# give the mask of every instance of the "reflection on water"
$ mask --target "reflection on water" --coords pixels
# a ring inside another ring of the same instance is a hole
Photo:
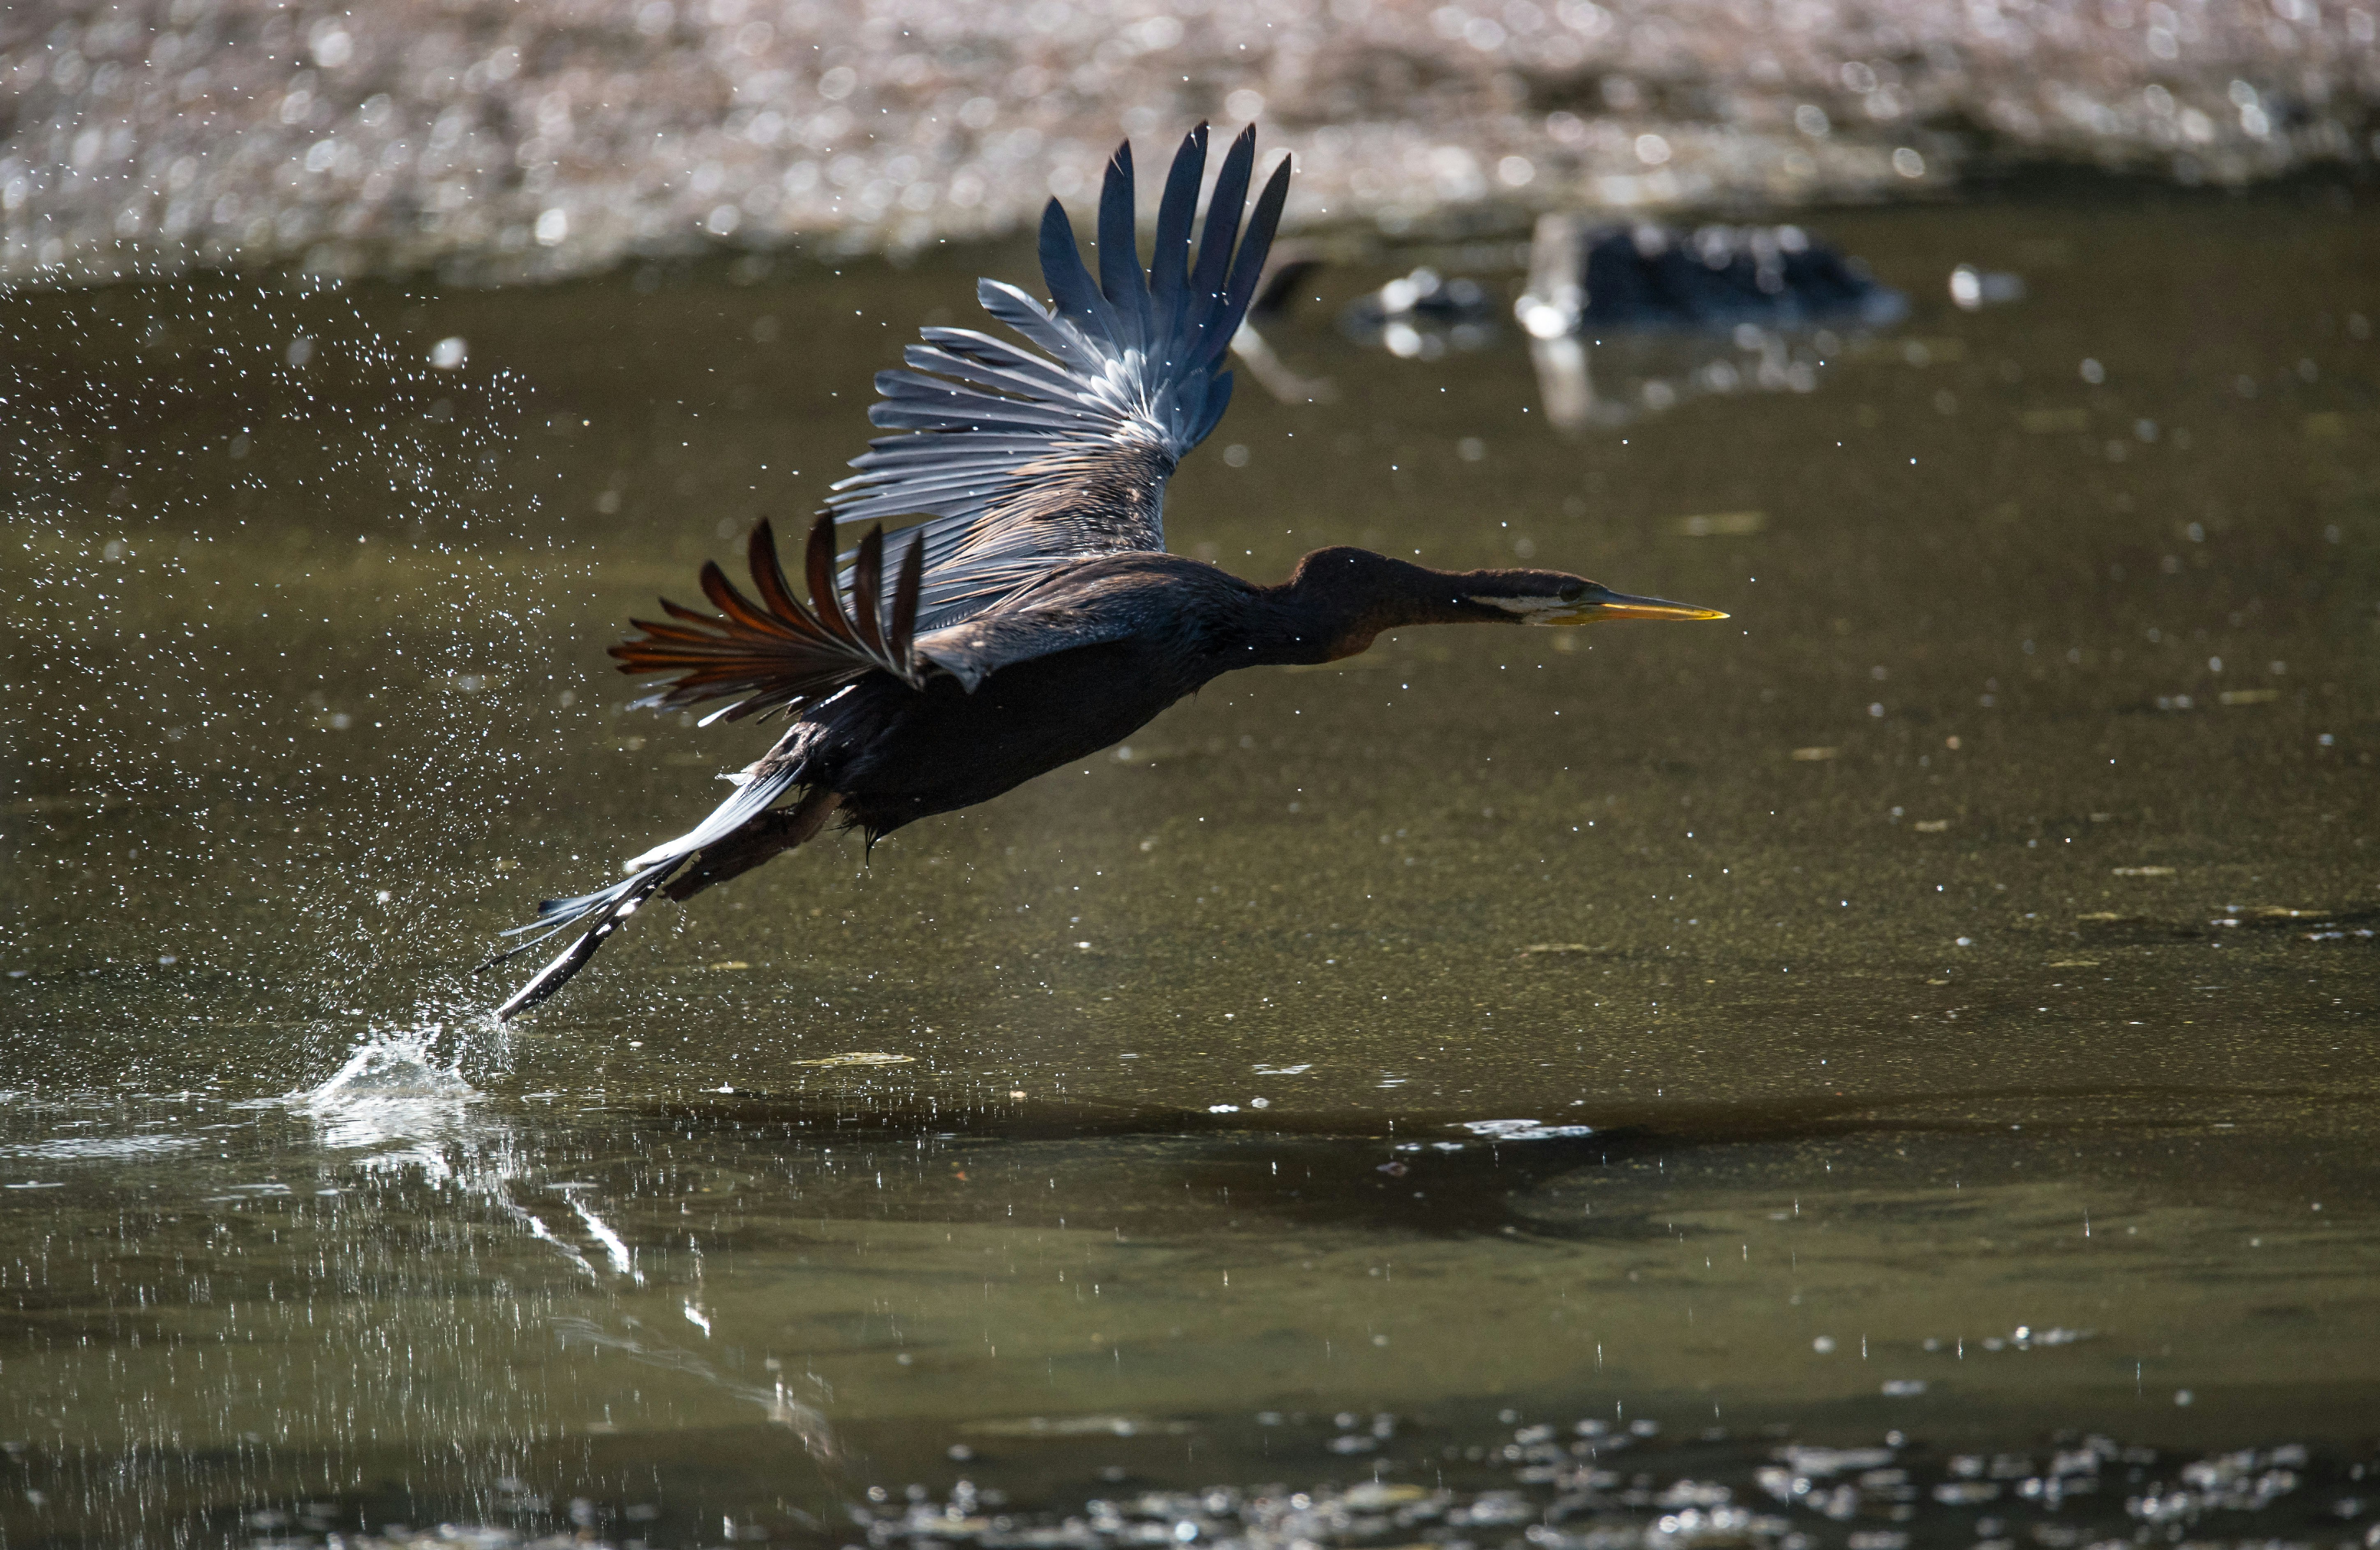
[[[1550,215],[1539,219],[1532,244],[1528,283],[1512,308],[1527,336],[1544,413],[1561,429],[1615,428],[1706,394],[1814,392],[1822,368],[1846,347],[1838,326],[1860,342],[1908,315],[1907,298],[1876,283],[1864,266],[1796,227],[1706,226],[1689,233],[1646,225],[1620,229],[1574,216]]]
[[[747,734],[627,713],[601,644],[761,515],[808,507],[865,436],[857,410],[891,337],[1026,254],[740,282],[714,271],[540,292],[171,287],[6,300],[12,382],[73,395],[11,448],[7,739],[0,998],[10,1032],[0,1133],[0,1533],[10,1546],[478,1533],[607,1542],[1532,1544],[1580,1550],[1755,1542],[1823,1550],[2154,1539],[2357,1542],[2366,1533],[2380,1202],[2370,1146],[2376,499],[2371,226],[2320,189],[2253,201],[2073,209],[2051,194],[1969,208],[1844,213],[1827,228],[1912,301],[1902,331],[1828,356],[1821,392],[1706,393],[1596,437],[1554,433],[1518,331],[1430,361],[1362,348],[1330,319],[1418,261],[1321,274],[1314,309],[1266,325],[1280,360],[1338,384],[1335,401],[1246,395],[1172,492],[1176,543],[1265,579],[1331,541],[1466,566],[1531,560],[1731,609],[1720,632],[1438,631],[1318,671],[1239,676],[1100,757],[875,848],[828,847],[650,920],[588,994],[499,1040],[468,968],[520,905],[705,805]],[[2022,305],[1963,307],[1944,276],[2022,273]]]
[[[1357,343],[1378,346],[1399,359],[1436,360],[1450,348],[1475,350],[1491,343],[1498,335],[1497,308],[1488,289],[1469,275],[1445,276],[1425,264],[1354,300],[1342,314],[1342,327]]]
[[[2269,1195],[2208,1204],[2167,1183],[2219,1168],[2232,1145],[2201,1121],[2046,1129],[1714,1117],[1700,1133],[1482,1118],[1362,1135],[1212,1129],[1183,1115],[1116,1116],[1107,1136],[1066,1135],[1056,1113],[828,1108],[747,1098],[572,1114],[536,1099],[374,1113],[360,1148],[325,1147],[342,1120],[331,1097],[301,1119],[188,1105],[205,1150],[171,1166],[80,1159],[53,1193],[6,1201],[19,1331],[1,1411],[23,1501],[8,1509],[22,1542],[113,1542],[135,1526],[308,1515],[317,1533],[462,1519],[534,1532],[579,1498],[584,1522],[652,1543],[698,1543],[720,1519],[829,1544],[846,1504],[872,1504],[872,1536],[983,1539],[1088,1511],[1087,1544],[1129,1541],[1139,1490],[1377,1479],[1408,1544],[1500,1522],[1655,1535],[1681,1507],[1730,1510],[1695,1532],[1833,1544],[1864,1525],[1961,1544],[1981,1517],[2108,1531],[2199,1519],[2170,1452],[2251,1437],[2316,1449],[2320,1477],[2340,1490],[2364,1421],[2375,1234],[2364,1171],[2338,1177],[2321,1214]],[[1287,1492],[1204,1508],[1198,1537],[1265,1536]],[[13,1111],[11,1137],[84,1124],[82,1107]],[[2331,1501],[2296,1496],[2257,1535],[2306,1532]],[[2024,1458],[2051,1417],[2083,1458]],[[1822,1446],[1885,1449],[1839,1480]],[[2252,1350],[2208,1336],[2254,1328]],[[1004,1525],[964,1506],[1007,1503]]]
[[[1480,243],[1449,250],[1448,257],[1478,273],[1450,275],[1426,263],[1352,299],[1339,316],[1347,337],[1403,360],[1438,361],[1451,350],[1482,350],[1499,339],[1500,315],[1509,310],[1525,337],[1544,416],[1560,430],[1617,429],[1705,396],[1814,392],[1828,361],[1881,348],[1885,333],[1910,314],[1907,296],[1876,282],[1864,264],[1794,226],[1615,226],[1577,215],[1542,216],[1526,249]],[[1303,253],[1285,258],[1235,344],[1242,361],[1284,402],[1321,401],[1329,382],[1302,380],[1279,356],[1270,337],[1319,262]],[[1964,311],[2021,298],[2021,280],[1961,264],[1950,273],[1949,296]],[[1503,280],[1515,258],[1526,265],[1525,285],[1506,306]],[[1924,357],[1928,347],[1912,340],[1905,348]]]
[[[1746,323],[1714,336],[1585,339],[1571,334],[1529,340],[1530,360],[1536,374],[1541,405],[1550,423],[1565,429],[1621,427],[1701,397],[1815,391],[1828,359],[1844,347],[1832,331],[1819,330],[1803,339]]]

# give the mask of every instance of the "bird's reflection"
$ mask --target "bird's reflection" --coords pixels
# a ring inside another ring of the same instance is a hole
[[[432,1025],[369,1037],[329,1079],[284,1101],[309,1123],[318,1145],[338,1155],[337,1167],[364,1177],[382,1207],[403,1212],[407,1199],[426,1185],[441,1215],[454,1215],[456,1202],[482,1207],[481,1220],[507,1224],[539,1251],[562,1261],[597,1299],[577,1313],[550,1317],[546,1324],[565,1349],[612,1349],[645,1364],[680,1373],[759,1409],[768,1421],[795,1433],[812,1455],[825,1460],[837,1453],[834,1434],[822,1412],[792,1397],[782,1382],[765,1387],[733,1379],[699,1355],[655,1337],[619,1299],[647,1287],[648,1278],[602,1184],[577,1178],[552,1178],[543,1151],[521,1126],[464,1076],[461,1058],[440,1056],[445,1028]],[[689,1298],[687,1314],[708,1336],[712,1332]]]
[[[586,1254],[518,1196],[535,1187],[536,1164],[511,1124],[462,1074],[459,1060],[443,1058],[437,1052],[446,1029],[435,1023],[415,1030],[379,1033],[365,1040],[336,1072],[317,1086],[289,1095],[287,1106],[311,1123],[319,1145],[341,1155],[340,1165],[392,1187],[414,1180],[485,1205],[593,1283],[604,1278]],[[614,1273],[638,1279],[625,1242],[585,1201],[565,1185],[563,1198],[608,1257]]]
[[[627,1333],[616,1332],[590,1319],[565,1317],[551,1320],[551,1326],[565,1349],[601,1349],[618,1352],[639,1363],[693,1377],[720,1391],[759,1407],[768,1422],[794,1432],[816,1458],[832,1458],[837,1451],[833,1432],[822,1412],[795,1398],[782,1378],[769,1386],[744,1383],[722,1373],[710,1361],[691,1351],[650,1337],[640,1321],[631,1316],[620,1320]]]

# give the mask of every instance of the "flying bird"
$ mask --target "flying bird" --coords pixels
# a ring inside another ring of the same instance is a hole
[[[1222,417],[1232,382],[1222,362],[1257,288],[1288,189],[1285,158],[1240,228],[1256,159],[1252,127],[1226,153],[1194,250],[1191,234],[1209,139],[1203,124],[1184,140],[1164,183],[1148,271],[1136,259],[1133,165],[1127,142],[1108,165],[1099,210],[1096,278],[1085,265],[1064,210],[1051,200],[1038,233],[1047,307],[1013,285],[980,280],[978,302],[1024,346],[969,328],[927,327],[900,369],[879,373],[872,424],[903,433],[872,441],[809,531],[802,560],[807,604],[789,583],[767,520],[749,536],[750,594],[707,563],[699,584],[715,615],[663,601],[666,621],[631,621],[641,634],[610,649],[624,673],[671,676],[638,705],[669,711],[725,699],[705,722],[782,713],[791,725],[737,777],[735,792],[689,832],[636,856],[612,886],[541,904],[522,942],[484,969],[566,933],[569,945],[498,1008],[506,1019],[552,996],[653,895],[684,901],[812,838],[832,819],[874,839],[927,816],[977,804],[1122,739],[1220,674],[1244,667],[1330,662],[1363,652],[1380,632],[1431,622],[1572,625],[1618,618],[1714,619],[1720,612],[1620,593],[1582,577],[1534,568],[1442,572],[1349,546],[1309,553],[1282,584],[1265,586],[1164,550],[1164,482]],[[874,522],[853,552],[837,555],[837,525]],[[923,517],[887,539],[883,519]]]

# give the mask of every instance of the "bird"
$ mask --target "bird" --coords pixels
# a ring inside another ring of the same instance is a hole
[[[724,699],[703,723],[781,715],[790,723],[714,811],[691,829],[629,860],[619,882],[544,904],[486,970],[562,934],[568,945],[497,1008],[505,1020],[552,997],[653,896],[686,901],[814,838],[832,821],[875,841],[918,820],[980,803],[1122,739],[1222,673],[1258,666],[1328,663],[1363,652],[1381,632],[1439,622],[1571,626],[1609,619],[1719,619],[1720,611],[1626,594],[1571,573],[1536,569],[1439,570],[1351,546],[1314,550],[1280,584],[1260,584],[1164,548],[1165,481],[1224,415],[1232,382],[1224,359],[1252,299],[1288,194],[1286,157],[1247,209],[1257,143],[1252,125],[1230,144],[1192,244],[1209,135],[1202,123],[1182,141],[1163,183],[1148,269],[1137,259],[1134,167],[1128,140],[1107,164],[1098,209],[1095,277],[1058,200],[1046,206],[1038,238],[1048,305],[1006,282],[979,280],[978,302],[1022,344],[966,327],[927,326],[900,368],[878,373],[871,422],[897,433],[875,439],[811,523],[801,555],[806,603],[789,582],[769,519],[748,535],[749,594],[707,562],[698,581],[715,614],[662,600],[663,621],[631,620],[638,634],[610,649],[622,673],[669,677],[636,705],[671,712]],[[837,553],[838,528],[874,523],[849,553]],[[887,519],[920,519],[887,536]]]

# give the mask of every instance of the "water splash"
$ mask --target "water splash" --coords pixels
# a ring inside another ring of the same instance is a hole
[[[409,1177],[482,1201],[515,1227],[553,1251],[590,1282],[604,1279],[593,1261],[519,1197],[535,1190],[540,1159],[464,1073],[465,1063],[483,1059],[500,1065],[509,1051],[499,1030],[492,1047],[477,1047],[468,1039],[441,1054],[450,1031],[444,1022],[428,1021],[407,1029],[369,1034],[334,1074],[317,1085],[287,1093],[277,1102],[311,1122],[324,1149],[356,1154],[347,1166],[380,1181]],[[631,1248],[577,1192],[584,1185],[556,1186],[615,1274],[642,1285]]]
[[[289,1093],[282,1102],[315,1123],[324,1147],[350,1152],[413,1142],[390,1157],[370,1159],[366,1166],[415,1163],[435,1158],[433,1178],[452,1175],[442,1141],[468,1138],[474,1129],[485,1129],[475,1112],[482,1095],[461,1075],[459,1056],[443,1060],[436,1051],[444,1025],[432,1022],[419,1029],[373,1035],[353,1051],[337,1071],[318,1085]]]

